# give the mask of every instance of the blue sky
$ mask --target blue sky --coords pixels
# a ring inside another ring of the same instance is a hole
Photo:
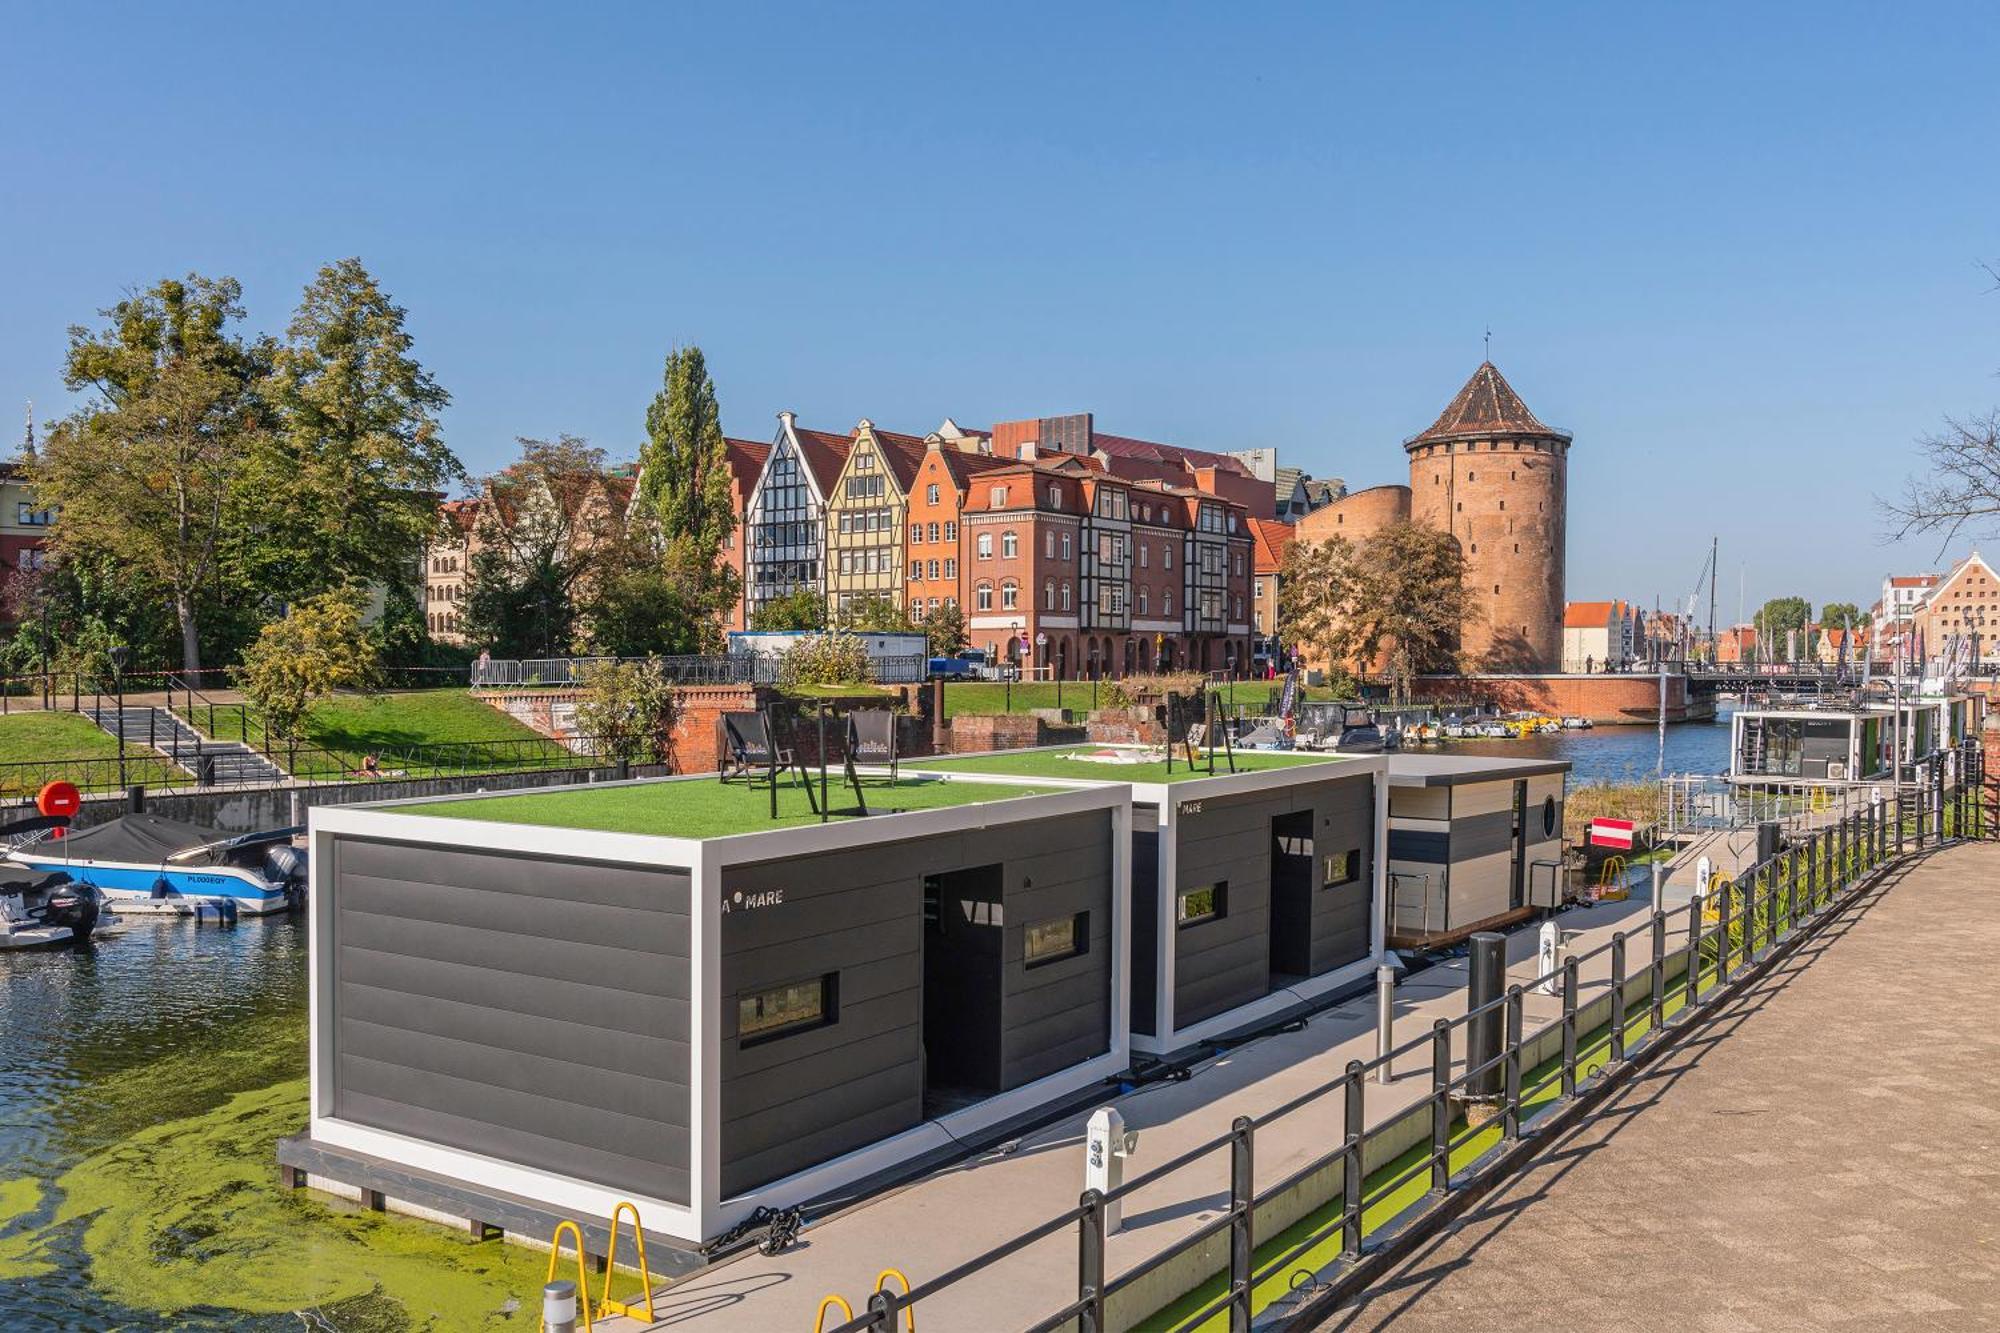
[[[1290,461],[1359,486],[1407,478],[1399,440],[1428,424],[1479,361],[1488,324],[1495,361],[1543,418],[1573,431],[1569,595],[1682,598],[1719,531],[1725,621],[1743,569],[1750,602],[1782,593],[1869,602],[1884,571],[1934,565],[1936,543],[1885,545],[1874,502],[1918,462],[1911,441],[1943,418],[2000,403],[2000,296],[1977,262],[2000,260],[2000,175],[1993,170],[2000,15],[1989,6],[803,6],[645,5],[7,7],[0,106],[0,404],[60,414],[63,331],[131,287],[191,269],[241,278],[254,326],[278,330],[318,263],[359,254],[409,312],[420,355],[454,396],[447,438],[475,471],[502,463],[515,436],[573,432],[629,457],[668,345],[698,341],[710,356],[730,433],[767,439],[782,408],[833,430],[865,417],[900,430],[1090,409],[1105,430],[1216,448],[1277,445]]]

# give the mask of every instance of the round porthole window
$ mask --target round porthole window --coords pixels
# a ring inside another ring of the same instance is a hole
[[[1545,838],[1555,836],[1557,817],[1557,804],[1552,796],[1545,798],[1542,814],[1542,820]]]

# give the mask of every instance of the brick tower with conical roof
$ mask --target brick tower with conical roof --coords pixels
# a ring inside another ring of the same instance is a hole
[[[1411,518],[1451,532],[1463,548],[1471,603],[1478,613],[1465,632],[1464,647],[1473,669],[1495,671],[1553,671],[1560,663],[1565,594],[1566,462],[1572,436],[1539,420],[1490,361],[1482,363],[1437,420],[1427,430],[1404,441],[1410,459]]]

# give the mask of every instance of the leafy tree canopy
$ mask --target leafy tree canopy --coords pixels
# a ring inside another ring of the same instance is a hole
[[[277,735],[296,741],[311,704],[338,689],[372,688],[379,680],[375,646],[363,623],[364,596],[357,587],[330,592],[294,605],[282,618],[265,627],[234,673],[240,688]]]
[[[1824,605],[1820,613],[1820,623],[1827,628],[1867,627],[1871,622],[1872,614],[1851,602],[1837,602]]]
[[[577,708],[577,724],[581,734],[595,739],[598,756],[617,762],[670,762],[673,751],[673,727],[677,712],[675,691],[658,660],[597,664],[586,674]]]
[[[933,656],[952,657],[961,654],[969,644],[969,630],[963,611],[955,600],[941,602],[938,608],[925,614],[915,625],[926,634],[929,653]]]
[[[237,281],[190,275],[185,280],[164,280],[102,312],[108,323],[98,330],[73,326],[64,374],[68,386],[94,395],[54,429],[27,472],[39,502],[62,512],[49,540],[61,558],[112,563],[170,598],[178,624],[183,665],[191,670],[201,665],[200,601],[222,581],[226,545],[243,524],[251,459],[268,434],[259,388],[271,351],[261,342],[247,343],[230,329],[243,315]]]
[[[405,328],[406,311],[391,300],[357,258],[326,265],[306,289],[276,356],[266,391],[280,423],[260,457],[258,485],[263,498],[263,524],[247,558],[262,585],[286,600],[354,582],[390,584],[411,578],[410,557],[436,534],[438,498],[464,471],[442,439],[437,416],[450,397],[412,354],[414,340]]]
[[[764,602],[751,615],[749,625],[751,629],[766,631],[815,631],[827,628],[827,616],[824,596],[809,588],[801,587],[781,597]]]
[[[1811,622],[1811,605],[1806,599],[1795,595],[1770,599],[1754,614],[1753,621],[1756,628],[1767,635],[1783,635],[1789,631],[1803,629]]]
[[[1288,546],[1279,586],[1280,635],[1288,642],[1305,646],[1332,667],[1368,671],[1383,661],[1397,699],[1408,699],[1414,675],[1457,669],[1458,644],[1473,612],[1463,584],[1464,558],[1455,538],[1429,526],[1406,522],[1389,526],[1358,544],[1339,538],[1320,543],[1296,542]]]

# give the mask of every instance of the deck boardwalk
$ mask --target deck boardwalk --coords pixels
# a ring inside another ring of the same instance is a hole
[[[1452,1333],[1468,1329],[1986,1330],[2000,1327],[2000,1103],[2000,969],[2000,844],[1978,843],[1941,849],[1897,870],[1791,959],[1719,1010],[1715,1021],[1614,1095],[1605,1108],[1324,1328]]]
[[[809,1329],[821,1297],[836,1292],[859,1307],[882,1269],[894,1266],[918,1284],[1074,1205],[1083,1186],[1082,1138],[1087,1115],[1062,1120],[1017,1142],[820,1220],[805,1231],[800,1245],[775,1258],[753,1253],[656,1292],[654,1325],[626,1319],[598,1322],[598,1330],[693,1329],[701,1333]],[[1156,1084],[1107,1100],[1141,1136],[1128,1170],[1136,1174],[1226,1132],[1233,1118],[1271,1110],[1339,1074],[1347,1061],[1374,1056],[1374,996],[1369,994],[1323,1012],[1300,1031],[1264,1037],[1207,1061],[1185,1082]],[[1076,1236],[1066,1229],[919,1306],[918,1325],[928,1330],[994,1330],[1027,1326],[1075,1297]],[[1131,1195],[1124,1203],[1124,1229],[1109,1242],[1108,1270],[1113,1276],[1196,1230],[1227,1204],[1227,1155],[1218,1152]],[[1256,1132],[1257,1180],[1279,1181],[1326,1151],[1335,1138],[1339,1106],[1330,1100],[1323,1115],[1297,1114]],[[1396,1040],[1413,1039],[1433,1021],[1465,1012],[1463,962],[1431,967],[1399,990]],[[1637,898],[1567,911],[1560,922],[1578,950],[1594,947],[1621,929],[1641,935],[1632,946],[1633,970],[1646,956],[1643,934],[1649,904]],[[1421,1051],[1410,1056],[1394,1084],[1368,1086],[1368,1120],[1378,1124],[1423,1098],[1430,1088],[1429,1057]],[[1535,931],[1521,930],[1509,937],[1510,974],[1518,981],[1534,975]],[[1524,1016],[1529,1032],[1558,1017],[1560,999],[1529,993]],[[1609,961],[1603,956],[1584,966],[1585,998],[1603,989]],[[1678,928],[1668,937],[1670,949],[1686,937]]]

